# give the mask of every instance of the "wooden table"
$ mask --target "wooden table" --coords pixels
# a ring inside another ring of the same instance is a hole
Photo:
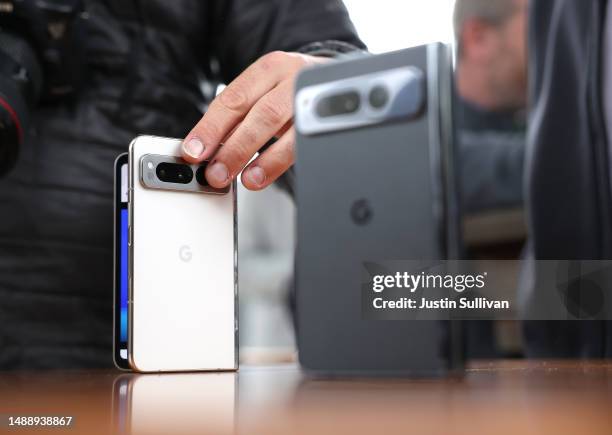
[[[0,372],[0,411],[3,421],[0,433],[42,433],[83,434],[111,433],[130,428],[133,433],[177,434],[182,433],[215,434],[234,433],[277,434],[464,434],[569,434],[573,435],[612,434],[612,362],[498,361],[471,364],[463,379],[435,379],[423,380],[389,379],[316,380],[305,378],[296,366],[242,367],[239,373],[207,374],[137,375],[108,371]],[[62,415],[75,417],[71,427],[53,430],[7,427],[7,417],[23,415]]]

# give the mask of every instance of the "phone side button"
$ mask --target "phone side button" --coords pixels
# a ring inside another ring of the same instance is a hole
[[[132,247],[132,232],[131,225],[128,224],[128,246]]]

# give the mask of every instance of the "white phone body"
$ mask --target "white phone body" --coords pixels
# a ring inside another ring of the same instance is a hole
[[[128,358],[133,370],[140,372],[235,370],[238,365],[237,330],[236,185],[232,185],[228,194],[220,195],[146,188],[141,178],[141,158],[146,155],[180,156],[180,140],[149,136],[138,136],[129,146],[129,323]]]

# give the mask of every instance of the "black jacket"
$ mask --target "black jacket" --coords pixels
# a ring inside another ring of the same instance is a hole
[[[88,367],[112,365],[112,259],[113,161],[119,153],[125,152],[132,137],[142,133],[176,137],[183,137],[199,119],[214,86],[201,89],[200,80],[228,82],[262,54],[274,50],[296,50],[315,41],[338,40],[362,47],[341,0],[93,0],[87,2],[88,22],[82,42],[84,71],[82,88],[74,100],[38,108],[16,167],[8,176],[0,180],[0,368],[49,367]]]
[[[581,260],[612,258],[612,210],[609,174],[608,143],[603,115],[601,80],[601,46],[606,0],[534,0],[531,5],[529,45],[530,55],[530,107],[526,173],[527,177],[526,195],[529,219],[529,261],[544,259]],[[525,330],[528,355],[542,357],[612,357],[612,323],[601,321],[567,321],[563,322],[525,322]],[[529,293],[538,292],[538,274],[530,278],[525,290]]]

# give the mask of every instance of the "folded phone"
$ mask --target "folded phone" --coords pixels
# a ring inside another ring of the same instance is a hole
[[[205,163],[191,166],[180,158],[180,140],[141,135],[131,143],[129,151],[129,288],[128,356],[131,369],[142,372],[217,370],[233,370],[237,368],[237,320],[236,189],[234,183],[226,189],[215,189],[208,185],[204,176]]]
[[[362,313],[362,280],[365,263],[388,260],[438,260],[457,256],[458,237],[452,159],[452,83],[450,50],[442,44],[432,44],[385,54],[335,62],[303,71],[297,80],[295,101],[296,147],[297,258],[296,267],[297,336],[300,362],[305,369],[316,374],[344,375],[367,374],[425,376],[446,374],[461,369],[463,360],[460,325],[453,321],[392,321],[364,319]]]

